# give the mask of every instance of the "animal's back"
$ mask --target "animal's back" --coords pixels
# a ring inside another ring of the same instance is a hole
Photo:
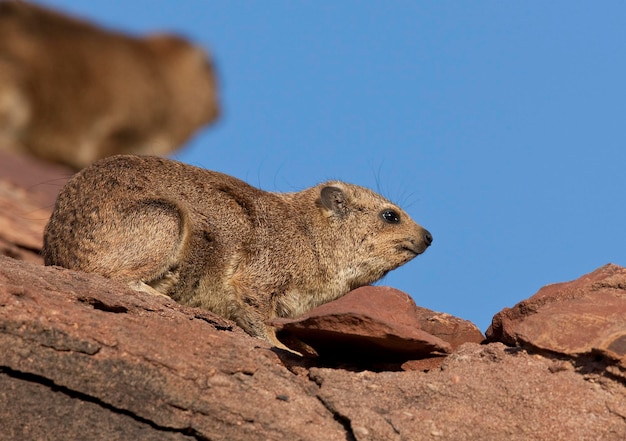
[[[104,159],[78,173],[65,187],[59,196],[54,210],[45,232],[43,253],[46,264],[99,273],[122,281],[161,276],[162,269],[168,266],[167,256],[177,255],[176,248],[189,245],[188,241],[206,241],[194,245],[199,250],[203,248],[226,255],[250,234],[251,213],[254,201],[263,192],[230,176],[186,165],[162,158],[124,155]],[[166,259],[150,266],[148,260]],[[220,262],[214,261],[211,265],[218,266],[213,271],[219,271]],[[149,266],[144,271],[139,270],[143,266]]]

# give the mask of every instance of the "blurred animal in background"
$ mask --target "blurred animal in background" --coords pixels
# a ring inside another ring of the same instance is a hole
[[[80,169],[100,158],[121,153],[165,155],[179,148],[201,127],[215,120],[219,113],[216,79],[211,59],[203,49],[178,36],[167,34],[157,34],[138,38],[102,29],[94,25],[30,3],[0,0],[0,149],[28,153],[49,161],[61,163]]]

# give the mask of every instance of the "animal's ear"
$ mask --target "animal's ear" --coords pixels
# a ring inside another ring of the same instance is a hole
[[[320,198],[322,206],[335,213],[341,216],[345,215],[349,211],[348,202],[347,198],[345,194],[340,188],[332,186],[326,186],[321,189]]]

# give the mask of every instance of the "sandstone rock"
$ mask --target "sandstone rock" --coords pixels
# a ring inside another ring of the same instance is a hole
[[[0,435],[6,439],[97,440],[155,439],[238,440],[450,440],[469,439],[492,440],[588,440],[623,440],[626,436],[626,389],[616,376],[605,375],[601,364],[555,360],[496,343],[487,345],[463,344],[447,357],[441,367],[426,372],[377,372],[313,367],[315,359],[304,365],[298,358],[251,337],[227,321],[197,309],[185,307],[164,298],[137,293],[101,277],[0,257]]]
[[[482,343],[486,338],[474,323],[445,313],[436,312],[416,305],[414,314],[416,315],[421,329],[440,338],[450,344],[453,350],[461,345],[468,342],[477,343]]]
[[[274,319],[271,323],[277,327],[286,344],[292,344],[294,349],[301,349],[295,341],[300,341],[313,348],[316,353],[328,358],[343,361],[350,359],[376,358],[379,362],[386,360],[406,360],[441,355],[450,351],[465,342],[481,342],[484,338],[476,326],[469,322],[417,306],[410,296],[394,288],[368,286],[356,289],[339,299],[316,308],[301,316],[293,319]]]
[[[520,346],[536,350],[577,357],[602,354],[626,368],[626,268],[609,264],[574,281],[549,285],[540,289],[535,295],[511,308],[506,308],[495,316],[487,334],[489,341],[500,341],[513,346]]]
[[[248,336],[229,322],[202,311],[180,306],[166,299],[134,292],[101,277],[20,262],[0,256],[0,379],[6,386],[0,393],[0,425],[3,434],[13,434],[12,439],[84,439],[86,432],[88,439],[144,439],[142,433],[148,431],[153,438],[231,440],[269,439],[318,439],[345,440],[345,430],[311,392],[309,382],[290,373],[267,343]],[[102,422],[113,414],[115,421]],[[55,409],[47,414],[40,414],[44,409]],[[90,430],[91,418],[98,420]]]
[[[25,190],[0,179],[0,254],[32,262],[43,263],[39,253],[43,244],[42,238],[45,225],[50,215],[50,209],[43,208],[39,202]]]
[[[72,174],[71,170],[61,166],[50,164],[20,155],[0,152],[0,255],[4,255],[18,259],[38,263],[43,263],[40,253],[43,244],[42,240],[44,228],[49,217],[57,195],[61,188]]]
[[[27,203],[32,205],[35,200],[40,207],[51,210],[61,189],[74,173],[72,169],[64,166],[47,162],[28,156],[15,153],[4,152],[0,147],[0,180],[8,182],[13,186],[22,188],[29,196],[32,200]]]
[[[484,346],[468,343],[446,358],[442,368],[428,372],[362,372],[357,374],[342,370],[322,368],[310,368],[310,378],[318,384],[320,399],[350,427],[356,440],[495,440],[621,440],[626,438],[626,396],[624,386],[612,380],[589,378],[588,382],[572,368],[551,371],[554,361],[541,356],[531,355],[522,350],[512,350],[499,343]],[[369,401],[369,406],[362,405],[365,400]]]
[[[0,256],[0,439],[181,440],[459,440],[626,440],[626,377],[623,366],[623,327],[624,269],[610,264],[574,282],[546,287],[530,299],[497,315],[488,335],[518,347],[508,348],[499,343],[481,345],[459,342],[482,340],[471,325],[453,317],[420,309],[395,290],[376,288],[364,305],[363,297],[343,311],[370,315],[372,306],[388,321],[438,337],[453,351],[445,357],[410,360],[401,365],[410,372],[371,372],[354,363],[348,369],[333,369],[319,359],[303,360],[247,335],[232,323],[201,310],[181,306],[165,298],[138,293],[102,277],[32,264]],[[37,174],[3,180],[0,156],[0,248],[9,247],[21,257],[35,262],[49,208],[38,188]],[[568,320],[583,326],[579,331]]]

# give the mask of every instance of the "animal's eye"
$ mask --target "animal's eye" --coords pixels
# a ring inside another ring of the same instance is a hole
[[[381,216],[382,218],[385,222],[395,224],[400,223],[400,216],[396,211],[389,209],[387,210],[382,211]]]

